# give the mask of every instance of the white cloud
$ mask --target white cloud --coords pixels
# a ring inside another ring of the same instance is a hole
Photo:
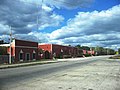
[[[54,11],[53,10],[52,8],[47,6],[48,5],[42,4],[42,9],[48,12]]]
[[[71,9],[79,7],[87,7],[95,0],[49,0],[49,3],[48,0],[44,0],[45,3],[50,5],[54,7],[61,8]]]
[[[116,45],[120,47],[120,35],[119,37],[120,31],[120,5],[115,6],[108,10],[105,10],[100,12],[96,11],[90,12],[78,12],[78,14],[74,17],[76,18],[72,18],[67,21],[67,25],[59,29],[54,31],[51,33],[41,33],[37,31],[35,31],[37,26],[36,20],[38,15],[39,15],[38,26],[39,30],[43,30],[47,27],[52,27],[59,26],[61,22],[65,21],[64,20],[64,17],[55,13],[54,10],[55,7],[60,8],[71,9],[90,5],[94,0],[48,0],[43,0],[43,4],[42,2],[41,4],[42,0],[1,0],[0,3],[1,4],[0,9],[0,35],[4,32],[8,32],[9,31],[9,27],[7,26],[11,25],[14,28],[13,31],[17,38],[29,39],[30,40],[35,40],[47,43],[66,44],[77,45],[75,44],[88,45],[97,45],[113,47],[113,45]],[[41,10],[42,7],[42,11]]]
[[[8,25],[6,25],[0,24],[0,32],[1,34],[5,34],[6,32],[6,31],[10,30]],[[7,33],[8,35],[8,32]]]
[[[31,3],[38,5],[45,4],[52,6],[50,7],[62,8],[71,9],[79,7],[89,7],[92,2],[94,2],[94,0],[48,0],[50,1],[46,0],[19,0],[21,1]],[[48,9],[47,8],[47,10],[48,10]]]
[[[4,27],[6,27],[6,25],[11,26],[15,29],[13,30],[15,33],[16,34],[24,33],[25,34],[29,33],[38,26],[39,27],[40,30],[48,27],[58,26],[64,19],[64,17],[60,15],[56,14],[53,12],[53,8],[50,7],[44,4],[43,3],[42,10],[40,6],[38,7],[37,8],[36,4],[32,4],[28,2],[30,0],[25,1],[25,0],[20,1],[18,0],[2,0],[0,3],[1,4],[0,7],[0,24]],[[37,24],[37,17],[38,19],[38,25]],[[1,32],[3,30],[1,29],[0,29]],[[7,33],[7,28],[6,31]]]
[[[47,33],[34,32],[29,33],[28,35],[36,37],[36,40],[34,41],[37,41],[41,43],[49,43],[47,42],[51,39],[49,39],[49,34]],[[32,38],[32,40],[33,40],[33,39]]]
[[[78,14],[73,18],[69,20],[68,19],[67,25],[63,27],[60,29],[56,30],[51,33],[50,38],[53,40],[57,40],[62,42],[62,43],[79,44],[88,44],[97,45],[97,43],[103,46],[108,45],[116,44],[120,43],[119,38],[120,40],[119,34],[120,36],[120,5],[116,5],[118,6],[115,6],[110,9],[99,12],[98,11],[88,12],[78,12]]]
[[[43,17],[42,15],[42,21],[40,27],[39,25],[39,30],[42,30],[47,27],[51,27],[49,26],[54,27],[61,25],[60,24],[64,19],[64,17],[60,15],[58,15],[54,13],[48,17],[44,15]]]

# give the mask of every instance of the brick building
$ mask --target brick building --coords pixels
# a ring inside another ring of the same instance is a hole
[[[48,59],[52,59],[53,57],[60,58],[66,58],[77,57],[81,57],[86,54],[92,54],[90,55],[94,54],[94,51],[81,50],[75,47],[70,46],[66,46],[54,44],[40,44],[39,46],[37,42],[35,42],[22,40],[14,39],[11,45],[11,54],[13,62],[20,62],[24,61],[37,60],[44,59],[42,58]],[[10,45],[8,44],[3,44],[5,45],[0,45],[1,46],[6,46],[8,48],[7,51],[8,54],[7,55],[10,53]]]
[[[31,60],[37,60],[38,58],[38,43],[36,42],[22,40],[14,39],[11,45],[11,54],[14,59],[14,62],[28,61]],[[8,53],[10,53],[9,50],[10,52],[10,48],[8,48]]]
[[[46,58],[46,59],[55,57],[58,58],[64,58],[73,57],[82,56],[82,51],[75,47],[67,46],[52,44],[42,44],[38,45],[38,48],[42,50],[44,52],[42,53],[41,53],[43,57],[41,58]]]

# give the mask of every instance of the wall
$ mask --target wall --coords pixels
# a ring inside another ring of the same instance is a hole
[[[9,63],[9,55],[0,55],[0,64]]]
[[[23,61],[27,61],[26,58],[26,54],[29,53],[30,55],[30,60],[33,60],[32,53],[33,55],[33,51],[35,51],[36,57],[36,61],[38,58],[38,49],[36,48],[31,48],[27,47],[29,48],[25,47],[27,48],[20,47],[16,47],[15,50],[15,60],[16,62],[19,61],[19,54],[22,50],[23,54]]]
[[[30,60],[33,60],[33,55],[32,57],[34,51],[36,55],[36,60],[39,59],[38,56],[38,43],[36,42],[27,41],[23,40],[19,40],[15,39],[13,42],[12,47],[12,56],[14,56],[14,60],[15,62],[19,62],[19,56],[21,49],[23,53],[23,61],[27,61],[26,58],[26,53],[29,53],[30,55]]]
[[[60,58],[71,57],[77,57],[79,53],[79,49],[78,49],[74,47],[69,46],[65,46],[54,44],[42,44],[44,45],[39,45],[39,50],[41,48],[44,52],[47,51],[49,51],[50,55],[50,58],[53,58],[54,55],[56,58]],[[43,55],[45,59],[45,54],[46,53],[43,53],[44,55]]]
[[[52,59],[52,44],[41,44],[43,45],[38,45],[38,48],[41,49],[42,49],[43,53],[42,57],[40,54],[39,57],[43,59],[44,58],[46,58],[46,54],[45,56],[46,52],[48,52],[50,56],[48,56],[50,57],[46,59]]]

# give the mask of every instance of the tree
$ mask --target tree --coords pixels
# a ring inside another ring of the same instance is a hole
[[[0,40],[0,44],[6,44],[8,43],[3,40]]]
[[[78,46],[74,46],[76,47],[83,50],[90,50],[90,47],[86,46],[76,45]]]
[[[119,47],[118,52],[120,55],[120,49]]]
[[[115,54],[115,50],[111,49],[109,49],[109,51],[110,55],[114,55]]]
[[[76,47],[80,49],[81,49],[81,46],[80,45],[76,45],[78,46],[74,46]]]
[[[96,48],[95,46],[95,51],[97,54],[98,55],[107,55],[107,49],[102,47],[97,46]]]
[[[2,40],[0,40],[0,44],[3,44],[5,42]]]
[[[0,55],[6,55],[7,53],[7,47],[0,47]]]
[[[82,46],[81,49],[86,50],[90,50],[90,47],[86,46]]]

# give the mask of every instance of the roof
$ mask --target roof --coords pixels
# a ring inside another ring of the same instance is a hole
[[[38,43],[37,41],[28,40],[22,39],[13,39],[16,40],[29,42]]]
[[[50,44],[46,43],[48,44],[44,43],[39,43],[39,46],[44,45],[54,45],[66,47],[77,48],[77,47],[65,45],[54,44]]]
[[[0,46],[7,47],[11,46],[9,45],[11,44],[0,44]]]

